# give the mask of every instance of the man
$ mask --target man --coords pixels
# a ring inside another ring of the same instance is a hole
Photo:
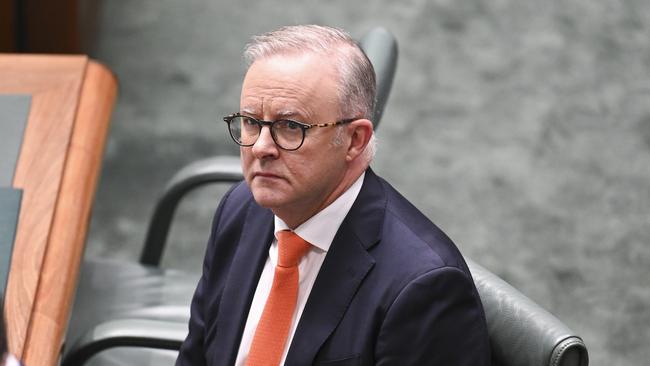
[[[176,365],[473,365],[489,365],[489,347],[482,305],[466,265],[454,244],[420,212],[368,167],[374,151],[372,116],[375,96],[375,78],[371,63],[348,35],[339,30],[317,26],[292,26],[254,38],[244,51],[249,67],[243,82],[239,112],[224,118],[234,141],[239,144],[245,181],[232,187],[222,200],[215,215],[201,277],[192,301],[189,333],[181,349]]]

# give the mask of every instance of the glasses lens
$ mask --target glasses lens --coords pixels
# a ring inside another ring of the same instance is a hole
[[[281,147],[288,150],[293,150],[298,148],[302,144],[304,137],[304,129],[296,122],[288,120],[278,120],[273,125],[273,133],[276,142]]]
[[[260,129],[258,123],[254,120],[250,118],[243,116],[237,116],[232,119],[229,124],[229,128],[231,136],[237,143],[241,145],[248,146],[253,145],[257,139],[259,135]]]

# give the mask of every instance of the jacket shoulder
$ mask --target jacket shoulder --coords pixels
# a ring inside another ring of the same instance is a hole
[[[469,276],[469,271],[459,250],[453,241],[435,224],[408,200],[383,179],[379,178],[386,196],[386,212],[383,224],[382,245],[391,250],[404,253],[405,259],[422,267],[422,271],[443,267],[456,267]]]

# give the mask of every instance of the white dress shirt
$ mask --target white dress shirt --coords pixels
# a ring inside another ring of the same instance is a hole
[[[22,366],[22,365],[19,360],[15,358],[16,357],[9,353],[7,353],[6,355],[5,353],[4,366]],[[2,355],[0,355],[0,363],[2,360]]]
[[[365,176],[365,172],[341,195],[335,201],[299,226],[293,231],[313,246],[299,262],[299,285],[297,303],[280,365],[284,364],[294,333],[316,278],[336,233],[359,193]],[[247,320],[237,356],[235,365],[241,366],[245,364],[253,339],[257,325],[260,319],[268,296],[270,292],[278,256],[278,250],[277,239],[274,239],[269,250],[269,254],[257,286]],[[275,232],[290,229],[279,217],[275,216]]]

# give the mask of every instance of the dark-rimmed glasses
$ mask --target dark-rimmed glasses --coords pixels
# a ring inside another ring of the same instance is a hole
[[[269,126],[272,138],[277,146],[284,150],[291,151],[299,149],[304,142],[306,131],[313,127],[324,127],[341,125],[357,120],[355,119],[346,119],[331,123],[315,124],[310,124],[287,119],[282,119],[274,121],[269,121],[259,120],[255,118],[237,113],[222,118],[227,123],[230,135],[234,142],[241,146],[248,147],[253,146],[259,137],[264,126]]]

